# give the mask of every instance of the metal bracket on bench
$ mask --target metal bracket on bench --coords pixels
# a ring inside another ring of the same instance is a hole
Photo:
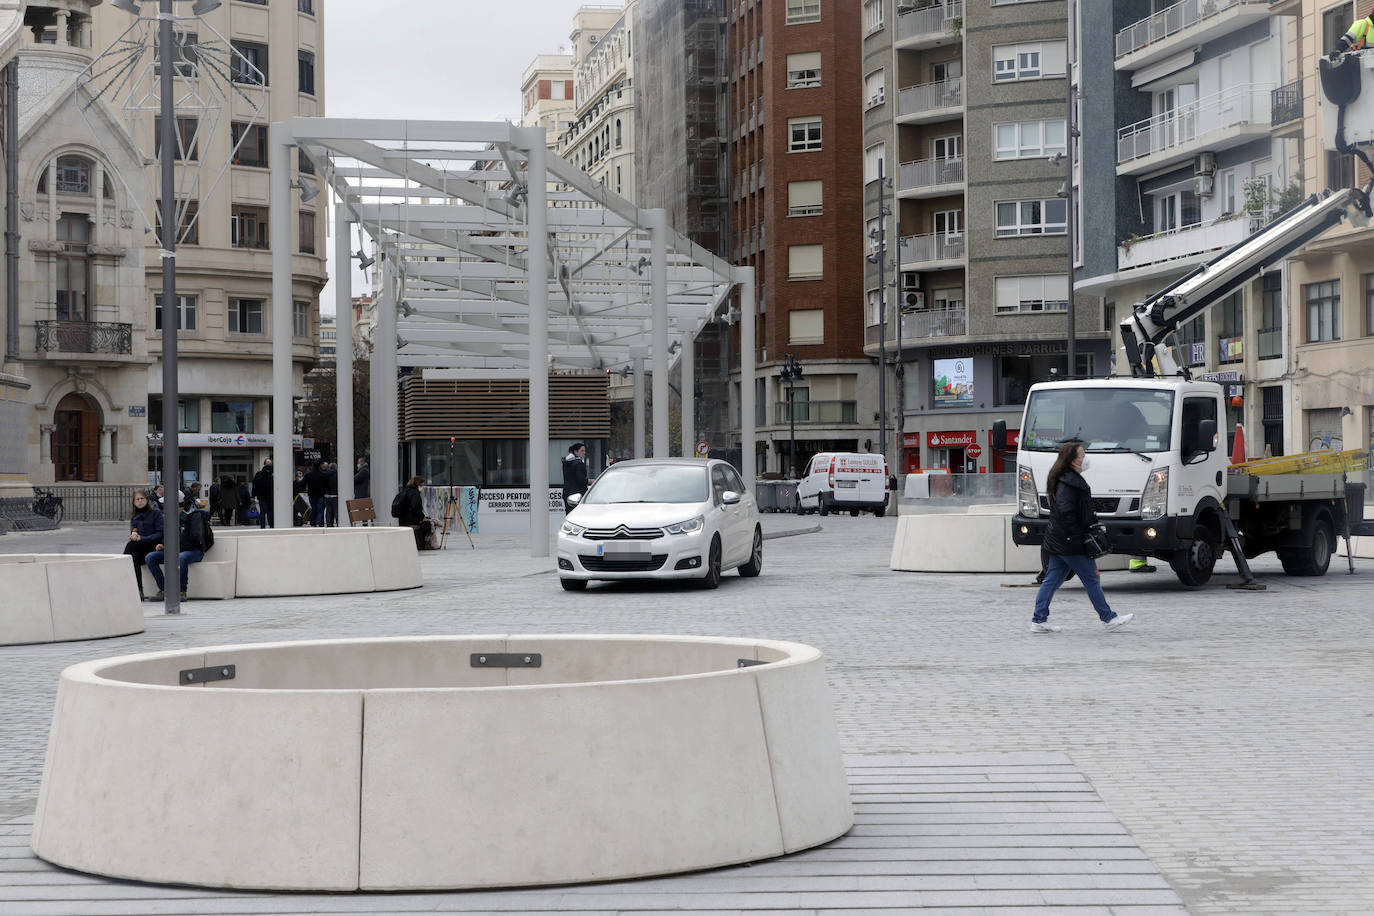
[[[235,679],[236,665],[225,665],[181,670],[179,674],[179,683],[185,685],[231,679]]]
[[[541,667],[542,657],[541,653],[472,653],[470,657],[472,668],[536,668]]]
[[[737,661],[737,668],[743,668],[768,664],[768,661],[740,658]]]

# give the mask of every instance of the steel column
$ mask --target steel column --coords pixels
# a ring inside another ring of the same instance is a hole
[[[549,400],[548,293],[549,262],[547,242],[548,232],[547,164],[546,130],[540,127],[520,128],[520,135],[528,147],[526,174],[526,203],[528,228],[529,356],[529,387],[530,548],[532,557],[548,557],[550,552],[548,492],[550,480],[549,457]]]
[[[747,486],[753,487],[757,475],[756,456],[755,378],[756,366],[756,334],[755,271],[754,267],[735,267],[734,278],[740,289],[740,370],[741,386],[740,390],[741,424],[741,472]]]
[[[689,327],[684,330],[681,339],[680,363],[681,371],[681,453],[683,457],[692,457],[695,453],[695,416],[696,400],[695,396],[694,333],[693,328]]]
[[[349,246],[350,221],[344,204],[340,201],[334,204],[334,278],[336,326],[336,469],[338,476],[337,516],[342,524],[347,517],[347,502],[355,497],[353,474],[355,469],[353,379],[353,327],[351,257]]]
[[[178,361],[177,353],[180,312],[176,292],[176,252],[179,230],[177,214],[175,161],[177,155],[173,62],[173,0],[159,0],[157,55],[160,61],[160,116],[161,230],[159,234],[162,281],[163,326],[162,331],[162,403],[164,511],[168,520],[164,526],[164,536],[165,614],[179,614],[179,564],[180,542],[179,508],[167,512],[166,503],[177,503],[180,484],[179,459]],[[50,173],[51,188],[56,186],[56,170]],[[18,137],[6,136],[7,145],[17,143]]]
[[[291,160],[293,141],[289,122],[277,122],[270,125],[269,234],[272,251],[272,345],[273,387],[272,416],[273,448],[273,528],[289,528],[293,526],[294,508],[292,310],[292,299]]]
[[[645,382],[644,359],[642,355],[635,355],[633,359],[633,457],[637,459],[646,457],[646,428]]]
[[[644,210],[651,234],[651,353],[654,371],[652,383],[653,418],[653,458],[665,458],[670,456],[668,351],[667,262],[667,215],[664,209]]]

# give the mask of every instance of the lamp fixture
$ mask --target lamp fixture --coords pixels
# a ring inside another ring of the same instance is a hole
[[[637,263],[634,268],[634,270],[637,275],[642,275],[644,269],[651,264],[651,260],[649,257],[641,255]]]
[[[201,16],[218,8],[222,5],[220,0],[195,0],[192,6],[192,13],[197,16]]]
[[[138,4],[135,0],[112,0],[112,6],[131,14],[138,15],[140,12]]]
[[[510,206],[517,206],[523,203],[527,197],[527,187],[523,184],[515,183],[506,189],[502,197],[503,201]]]
[[[292,182],[291,186],[297,189],[301,192],[301,203],[307,203],[314,199],[319,193],[319,189],[306,181],[303,177],[299,176]]]
[[[365,270],[371,267],[375,262],[374,258],[367,255],[363,249],[360,248],[353,256],[359,259],[358,269]]]

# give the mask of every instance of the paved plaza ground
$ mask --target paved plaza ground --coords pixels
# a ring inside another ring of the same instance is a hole
[[[1374,712],[1374,561],[1348,576],[1341,556],[1321,579],[1286,578],[1272,556],[1254,562],[1267,592],[1228,591],[1229,571],[1204,590],[1185,590],[1165,567],[1157,575],[1105,574],[1107,594],[1117,612],[1134,612],[1137,620],[1117,633],[1104,634],[1080,587],[1066,585],[1051,614],[1064,633],[1034,636],[1027,631],[1034,594],[1025,575],[912,574],[887,569],[895,519],[764,517],[769,533],[822,529],[767,541],[763,576],[751,581],[729,574],[716,592],[657,585],[594,586],[582,594],[561,591],[550,559],[531,559],[519,538],[480,535],[473,551],[459,534],[446,551],[421,554],[425,587],[391,594],[190,602],[178,618],[147,604],[147,632],[113,640],[0,648],[0,914],[491,912],[1012,912],[1257,914],[1374,912],[1374,794],[1369,773]],[[58,673],[70,663],[120,654],[203,645],[332,637],[500,632],[701,634],[798,640],[825,651],[859,820],[853,833],[826,848],[756,865],[667,878],[570,888],[408,895],[282,895],[195,891],[97,879],[51,868],[27,850]],[[0,536],[0,553],[119,550],[122,525],[86,525],[45,534]]]

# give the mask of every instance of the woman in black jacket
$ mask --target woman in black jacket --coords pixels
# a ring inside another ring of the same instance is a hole
[[[396,517],[400,525],[414,528],[417,550],[424,550],[432,526],[425,515],[422,495],[419,488],[425,484],[425,478],[417,475],[408,480],[401,494],[400,512]]]
[[[1083,544],[1084,537],[1097,520],[1092,504],[1091,490],[1082,473],[1087,461],[1081,442],[1071,441],[1062,445],[1047,482],[1051,514],[1050,524],[1043,545],[1050,556],[1048,572],[1037,594],[1031,629],[1034,633],[1057,633],[1063,628],[1048,623],[1050,601],[1071,571],[1077,574],[1106,629],[1113,630],[1131,621],[1133,614],[1118,615],[1112,611],[1101,588],[1100,577],[1093,560],[1087,556]]]
[[[141,570],[148,554],[156,551],[163,538],[164,528],[164,513],[151,502],[148,492],[143,489],[135,489],[132,499],[130,528],[124,554],[131,556],[134,568],[140,599],[144,597]]]

